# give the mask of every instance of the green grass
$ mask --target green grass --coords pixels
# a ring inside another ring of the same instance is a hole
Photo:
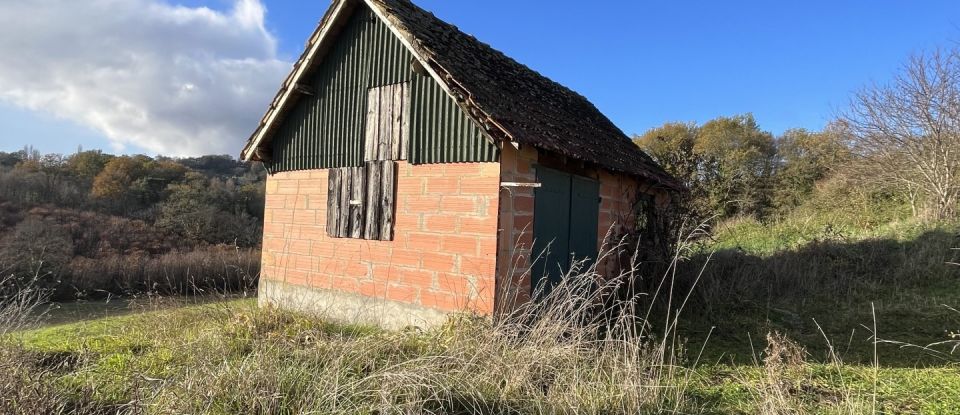
[[[682,293],[696,280],[692,304],[685,313],[680,331],[694,342],[701,342],[712,329],[713,335],[705,355],[712,359],[725,359],[740,363],[749,361],[756,339],[771,331],[785,333],[808,349],[814,359],[825,360],[831,344],[847,362],[866,363],[873,361],[872,328],[876,323],[879,339],[922,345],[948,340],[947,333],[960,330],[960,314],[948,308],[960,306],[960,260],[960,223],[930,223],[910,217],[909,206],[894,200],[868,200],[868,196],[837,194],[836,188],[817,191],[806,204],[782,216],[763,223],[754,219],[733,219],[715,225],[712,239],[701,241],[679,267],[678,278]],[[920,353],[904,354],[896,345],[882,344],[878,351],[881,362],[889,366],[943,365],[945,360]]]
[[[89,413],[142,409],[149,413],[517,413],[692,413],[743,414],[820,413],[828,414],[887,413],[960,414],[960,353],[949,354],[949,344],[926,350],[901,344],[925,345],[950,339],[949,333],[960,331],[960,313],[947,308],[960,306],[960,266],[955,266],[960,225],[930,224],[908,218],[902,205],[891,203],[872,208],[836,206],[825,196],[774,221],[735,220],[717,225],[713,241],[697,245],[677,267],[674,293],[691,298],[679,319],[676,342],[659,343],[656,336],[629,336],[596,341],[582,328],[567,326],[568,313],[537,328],[516,329],[461,315],[437,330],[392,332],[361,326],[339,325],[296,314],[257,308],[253,299],[185,305],[152,303],[133,311],[93,309],[98,318],[88,319],[76,308],[54,317],[56,325],[13,334],[0,345],[0,372],[4,356],[21,356],[27,370],[16,379],[38,379],[29,387],[68,399],[67,408],[90,407]],[[653,331],[665,319],[654,302]]]
[[[458,341],[453,337],[487,329],[484,324],[465,320],[435,331],[393,333],[365,327],[335,325],[299,315],[257,308],[252,299],[222,303],[170,308],[47,327],[14,334],[21,347],[40,361],[69,361],[47,374],[47,380],[64,396],[91,400],[104,408],[115,408],[132,401],[142,400],[146,407],[164,408],[157,413],[189,409],[206,413],[244,413],[272,408],[281,413],[293,413],[312,404],[300,398],[310,395],[319,375],[330,376],[330,372],[305,373],[301,368],[315,369],[329,364],[324,358],[349,361],[335,369],[342,382],[358,381],[371,372],[448,354]],[[764,395],[769,372],[773,369],[778,387],[790,392],[789,403],[810,413],[856,413],[873,407],[874,369],[869,365],[799,362],[772,369],[768,363],[720,364],[702,361],[696,366],[688,355],[685,374],[659,387],[682,389],[680,408],[702,413],[756,413]],[[888,413],[960,413],[960,368],[949,365],[937,367],[881,367],[877,373],[877,407]],[[270,394],[274,406],[258,406],[244,403],[245,393]],[[496,395],[483,406],[471,405],[497,413]],[[343,398],[377,402],[370,396]],[[760,338],[756,355],[767,345]],[[373,406],[355,405],[351,408],[369,409]],[[451,394],[459,385],[449,384]],[[904,355],[918,352],[902,349]],[[548,349],[540,358],[549,359]],[[488,367],[493,372],[506,368]],[[699,345],[688,344],[695,352]]]

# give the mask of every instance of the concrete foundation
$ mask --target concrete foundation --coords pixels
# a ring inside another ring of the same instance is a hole
[[[368,324],[394,330],[412,326],[426,328],[438,326],[446,320],[448,313],[390,300],[331,290],[294,285],[262,278],[259,283],[258,302],[261,308],[268,305],[283,309],[314,315],[336,322],[356,324]]]

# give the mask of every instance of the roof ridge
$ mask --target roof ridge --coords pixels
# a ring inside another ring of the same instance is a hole
[[[270,128],[286,111],[294,85],[309,68],[330,28],[356,5],[365,4],[381,18],[445,91],[454,98],[468,116],[474,119],[494,141],[509,141],[535,147],[617,171],[643,177],[670,189],[682,189],[682,185],[666,172],[648,155],[635,145],[629,137],[582,94],[546,76],[416,5],[410,0],[335,0],[311,38],[306,51],[297,62],[241,155],[247,160],[260,158],[261,141],[267,138]]]

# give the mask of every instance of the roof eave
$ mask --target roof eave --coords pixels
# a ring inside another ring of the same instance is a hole
[[[260,158],[255,150],[272,134],[282,111],[296,99],[297,92],[295,87],[310,70],[319,50],[326,45],[325,41],[331,32],[337,28],[336,24],[341,16],[349,12],[355,4],[356,0],[334,0],[334,3],[321,20],[317,28],[311,36],[308,46],[285,79],[258,126],[251,136],[241,152],[240,157],[242,161],[259,161]]]

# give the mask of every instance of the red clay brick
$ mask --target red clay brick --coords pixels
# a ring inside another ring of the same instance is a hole
[[[393,275],[395,268],[389,264],[383,265],[374,264],[372,268],[372,280],[385,282],[390,281]]]
[[[440,208],[440,198],[436,196],[411,196],[407,198],[405,205],[406,205],[407,213],[419,213],[417,212],[433,213],[438,212]]]
[[[527,160],[521,160],[516,165],[516,172],[520,174],[528,174],[532,173],[532,165],[531,161]]]
[[[460,224],[459,229],[460,233],[473,233],[489,235],[494,234],[497,230],[497,216],[488,216],[486,217],[459,217]]]
[[[276,194],[285,195],[292,195],[297,194],[298,188],[298,184],[296,180],[279,180]]]
[[[420,225],[420,220],[421,216],[418,214],[409,214],[397,213],[395,219],[395,229],[401,230],[404,229],[419,229]]]
[[[438,248],[437,252],[423,252],[423,268],[426,269],[444,272],[451,272],[455,270],[457,265],[456,256],[441,252]]]
[[[433,272],[419,269],[397,268],[391,277],[391,282],[397,285],[401,284],[413,287],[430,288],[434,286],[434,276]]]
[[[311,252],[311,245],[310,241],[304,240],[292,240],[287,243],[285,248],[287,253],[299,255],[309,256]]]
[[[477,206],[477,199],[474,197],[452,196],[443,196],[440,201],[440,211],[446,213],[471,213],[476,212]]]
[[[367,265],[355,260],[347,262],[343,275],[351,277],[358,279],[363,279],[367,278],[370,272],[370,269]]]
[[[424,219],[424,230],[431,232],[441,232],[445,233],[456,232],[457,228],[457,217],[453,215],[426,215]]]
[[[412,267],[419,267],[421,262],[421,253],[418,251],[410,250],[394,249],[390,261],[390,265]]]
[[[495,257],[497,248],[497,239],[495,235],[486,234],[478,237],[479,255],[481,257]]]
[[[443,172],[445,176],[468,176],[472,175],[476,176],[480,174],[481,168],[480,163],[452,163],[450,164],[443,164],[444,169]]]
[[[460,180],[460,193],[466,195],[485,195],[495,193],[499,191],[499,177],[466,177]]]
[[[462,256],[460,259],[460,273],[464,275],[475,276],[490,276],[494,274],[495,270],[495,261],[492,257],[490,258],[475,257],[469,256]]]
[[[406,236],[406,248],[408,249],[426,252],[435,252],[440,250],[440,235],[424,233],[408,233]]]
[[[309,272],[300,270],[296,270],[290,269],[283,273],[285,281],[290,284],[297,285],[306,285],[309,281]]]
[[[470,290],[470,284],[468,279],[461,274],[451,273],[438,273],[437,278],[438,290],[460,296],[466,296]]]
[[[378,245],[368,244],[363,244],[361,252],[359,256],[361,260],[376,264],[389,264],[393,255],[393,245],[382,247]]]
[[[316,241],[326,238],[326,231],[324,227],[320,226],[301,226],[300,229],[300,238],[305,240]]]
[[[293,261],[293,266],[295,269],[308,271],[314,269],[318,263],[317,259],[308,255],[295,255],[291,257]]]
[[[312,179],[305,180],[299,180],[298,187],[298,194],[302,195],[321,194],[326,194],[328,190],[328,180]]]
[[[431,291],[423,291],[421,294],[421,306],[449,312],[463,311],[465,308],[466,301],[450,293]]]
[[[414,287],[398,286],[391,284],[386,288],[386,296],[389,300],[407,303],[417,303],[417,298],[419,289]]]
[[[521,195],[515,194],[512,199],[512,207],[515,212],[526,212],[531,213],[534,211],[534,207],[535,201],[533,196]]]
[[[444,235],[441,240],[442,251],[447,253],[471,255],[477,255],[479,250],[477,237],[468,236]]]
[[[501,164],[496,162],[491,162],[487,163],[480,163],[480,175],[484,177],[493,177],[495,181],[498,181],[501,173]]]
[[[312,210],[294,210],[293,222],[294,224],[311,225],[316,225],[316,212]]]
[[[271,213],[270,222],[274,223],[278,223],[285,224],[293,223],[294,212],[292,210],[280,209],[272,209]]]
[[[444,176],[443,164],[425,164],[423,165],[410,165],[408,171],[410,175],[419,177]]]
[[[333,277],[331,281],[331,285],[332,289],[341,291],[354,293],[358,292],[359,288],[359,282],[356,278],[346,277]]]
[[[513,217],[513,226],[515,231],[520,232],[520,231],[531,232],[533,231],[533,215],[518,215]]]
[[[359,294],[369,297],[381,298],[385,297],[387,289],[387,281],[378,281],[374,280],[372,281],[360,281],[359,283],[358,290]]]
[[[459,185],[460,178],[456,176],[445,176],[441,177],[431,177],[426,179],[426,193],[431,194],[436,194],[451,195],[460,193],[460,183]]]
[[[306,204],[306,208],[316,210],[320,213],[323,213],[319,216],[325,220],[327,207],[327,198],[325,194],[311,195],[307,198]]]

